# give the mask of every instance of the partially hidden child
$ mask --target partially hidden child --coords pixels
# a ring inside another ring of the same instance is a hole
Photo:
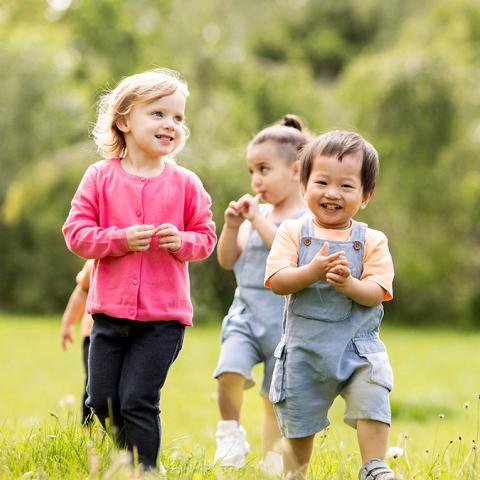
[[[234,270],[237,286],[233,302],[223,322],[221,337],[222,341],[220,355],[214,375],[217,380],[218,403],[221,419],[217,426],[215,459],[220,465],[239,468],[244,465],[250,448],[245,430],[240,422],[244,389],[252,387],[255,382],[251,370],[257,363],[263,363],[263,379],[260,391],[264,412],[262,432],[263,461],[262,470],[271,473],[281,473],[280,434],[268,394],[274,365],[273,351],[281,336],[284,298],[274,294],[264,286],[265,262],[279,223],[288,218],[296,218],[305,213],[305,206],[299,185],[299,153],[310,137],[300,118],[293,115],[287,115],[276,124],[263,129],[255,135],[249,143],[246,152],[247,167],[251,176],[251,186],[255,196],[246,193],[239,199],[230,202],[225,212],[225,221],[219,240],[217,252],[220,265],[225,269]]]
[[[73,326],[80,318],[80,327],[82,339],[82,357],[85,376],[81,407],[81,425],[88,426],[92,424],[93,417],[90,410],[86,405],[86,401],[87,397],[86,388],[88,381],[88,356],[90,340],[90,335],[93,324],[92,316],[86,312],[86,305],[88,293],[90,286],[90,278],[93,267],[93,260],[87,260],[82,269],[76,276],[76,285],[70,296],[62,316],[61,325],[61,344],[64,351],[67,351],[74,340]]]

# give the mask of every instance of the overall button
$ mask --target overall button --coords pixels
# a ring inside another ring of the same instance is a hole
[[[359,250],[361,249],[361,242],[359,241],[354,241],[353,246],[354,250],[358,251]]]
[[[304,238],[303,242],[305,246],[310,246],[312,242],[311,238]]]
[[[136,279],[135,279],[131,282],[135,285],[137,285],[138,284],[138,280]]]
[[[141,210],[136,210],[136,214],[139,218],[142,214]]]

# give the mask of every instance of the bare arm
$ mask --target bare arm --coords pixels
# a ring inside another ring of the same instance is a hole
[[[309,264],[301,267],[287,267],[278,271],[268,279],[272,291],[279,295],[288,295],[299,291],[314,283],[317,279],[314,273],[310,269]]]
[[[224,213],[225,222],[217,245],[217,256],[219,264],[226,270],[231,270],[242,251],[238,238],[239,234],[240,228],[245,219],[244,219],[239,202],[235,201],[231,201]]]
[[[240,227],[241,226],[235,227],[230,226],[225,223],[222,229],[217,246],[217,255],[218,261],[221,267],[227,270],[232,270],[236,261],[242,252],[238,239]]]
[[[66,351],[74,339],[73,334],[73,324],[80,318],[84,311],[88,293],[78,284],[73,291],[70,297],[62,317],[61,324],[61,338],[62,348]]]
[[[338,266],[326,274],[326,281],[336,288],[336,290],[343,293],[359,304],[364,306],[371,307],[380,305],[384,299],[385,295],[385,290],[377,283],[367,279],[363,281],[352,276],[350,270],[344,266]]]

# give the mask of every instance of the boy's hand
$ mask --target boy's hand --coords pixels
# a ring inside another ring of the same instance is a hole
[[[225,224],[231,228],[238,228],[243,222],[245,220],[241,213],[240,208],[239,202],[235,201],[231,201],[228,206],[224,213]]]
[[[346,266],[342,265],[338,265],[330,270],[326,275],[326,281],[333,286],[336,290],[341,292],[348,288],[348,286],[352,278],[350,269]]]
[[[176,251],[180,249],[182,243],[180,233],[178,229],[175,225],[168,223],[164,223],[156,228],[156,233],[158,240],[158,247],[167,249],[172,252]]]
[[[244,194],[238,201],[239,206],[241,214],[243,218],[251,221],[258,215],[259,211],[259,207],[258,207],[261,196],[262,195],[258,194],[254,197],[249,194]]]
[[[313,272],[316,279],[326,281],[327,279],[327,274],[333,269],[340,266],[348,267],[348,261],[343,251],[338,251],[328,256],[329,246],[328,242],[324,242],[324,243],[316,255],[309,264],[310,270]]]
[[[70,345],[74,342],[74,338],[73,329],[72,325],[64,324],[62,322],[61,331],[61,338],[62,350],[67,351]]]
[[[129,250],[134,251],[145,251],[149,249],[151,240],[156,231],[155,225],[134,225],[127,228],[126,231],[126,236]]]

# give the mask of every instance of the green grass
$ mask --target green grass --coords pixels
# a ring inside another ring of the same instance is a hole
[[[53,319],[8,316],[3,314],[0,319],[0,478],[88,478],[119,478],[140,478],[125,463],[125,459],[96,428],[89,434],[76,425],[82,386],[80,337],[68,353],[61,352],[58,323]],[[390,445],[403,447],[407,454],[391,462],[406,479],[480,479],[480,467],[474,473],[477,451],[472,449],[472,441],[479,441],[480,375],[480,334],[393,328],[384,328],[382,335],[388,347],[395,373],[395,386],[392,396],[393,423]],[[161,400],[163,432],[162,459],[172,478],[198,479],[207,478],[241,479],[262,478],[257,466],[260,454],[259,426],[261,421],[261,406],[257,388],[246,392],[242,422],[247,430],[252,449],[247,467],[238,472],[220,471],[213,465],[214,431],[218,416],[215,397],[215,382],[211,376],[219,351],[219,328],[209,327],[188,329],[182,353],[172,369],[163,391]],[[354,431],[342,423],[343,402],[340,398],[333,406],[330,417],[332,424],[326,433],[318,435],[309,478],[340,479],[355,479],[360,463]],[[73,394],[76,399],[73,407],[59,407],[59,401],[68,394]],[[261,369],[256,369],[256,378],[261,379]]]

